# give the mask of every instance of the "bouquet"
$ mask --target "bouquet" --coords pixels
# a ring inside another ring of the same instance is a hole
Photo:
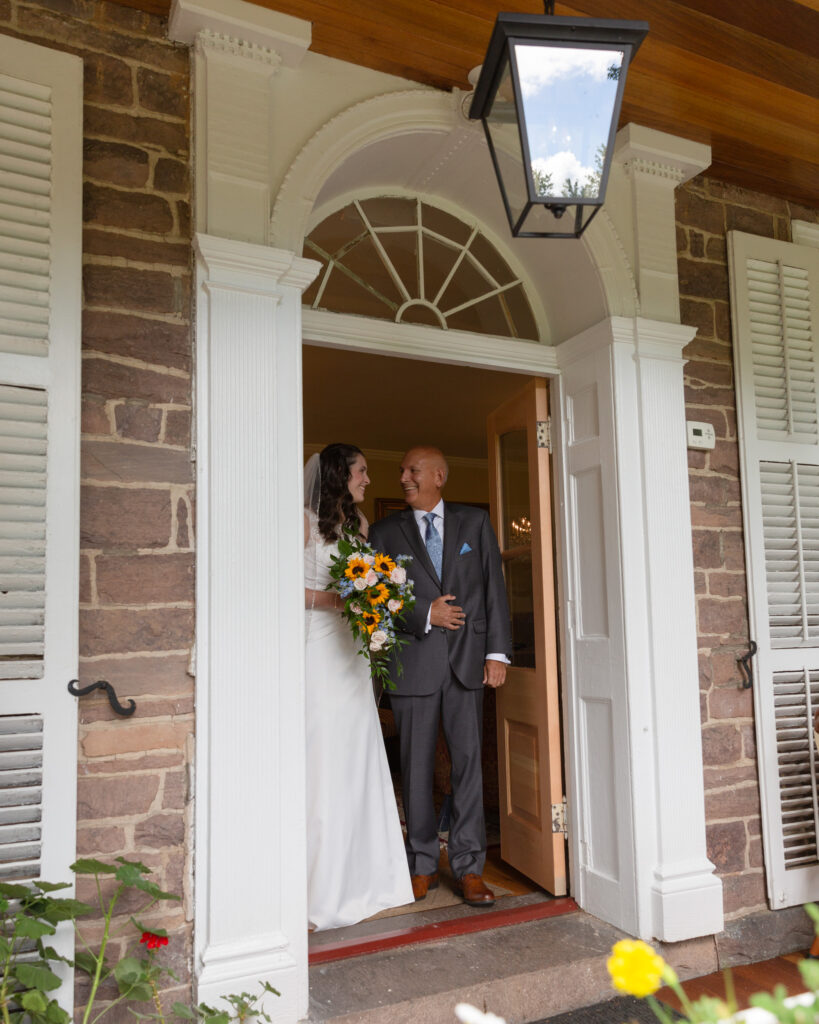
[[[410,556],[400,555],[395,558],[373,550],[367,543],[359,538],[345,534],[338,542],[339,555],[333,557],[330,572],[332,579],[327,588],[334,590],[343,598],[344,604],[342,612],[361,648],[358,652],[369,659],[373,677],[389,690],[397,689],[389,674],[389,654],[409,641],[398,633],[398,625],[406,612],[414,606],[413,583],[407,577],[406,566],[411,560]],[[401,674],[400,661],[397,670]]]

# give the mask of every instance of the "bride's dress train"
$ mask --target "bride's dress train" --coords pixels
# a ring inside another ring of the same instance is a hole
[[[336,612],[325,610],[307,611],[306,663],[308,914],[310,927],[321,930],[351,925],[384,909],[414,902],[405,850],[367,662],[360,654],[346,622]],[[311,542],[305,550],[305,586],[323,591],[330,579],[331,557],[337,554],[337,544],[324,542],[313,524]]]

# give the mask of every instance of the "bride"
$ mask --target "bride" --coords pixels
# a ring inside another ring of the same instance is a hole
[[[337,544],[343,530],[367,537],[368,523],[358,508],[369,482],[365,457],[356,446],[331,443],[305,465],[305,557],[307,793],[308,913],[310,929],[319,930],[348,926],[385,909],[414,902],[404,845],[367,662],[362,656],[345,620],[339,615],[341,597],[325,589],[330,579],[331,558],[338,553]]]

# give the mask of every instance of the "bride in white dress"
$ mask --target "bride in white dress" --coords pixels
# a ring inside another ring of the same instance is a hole
[[[338,554],[338,540],[344,528],[366,537],[368,524],[357,508],[369,483],[366,461],[359,448],[335,443],[310,459],[305,468],[305,555],[307,794],[308,906],[309,928],[321,930],[351,925],[382,910],[414,902],[404,844],[367,661],[360,653],[346,621],[338,614],[342,599],[327,590],[332,557]]]

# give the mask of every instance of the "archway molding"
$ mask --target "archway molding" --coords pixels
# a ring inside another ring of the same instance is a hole
[[[330,205],[319,202],[322,189],[329,178],[350,159],[366,147],[405,135],[423,133],[450,134],[456,136],[452,149],[458,149],[459,138],[480,132],[479,126],[463,116],[464,94],[459,91],[449,94],[425,89],[412,89],[378,95],[353,105],[327,121],[304,145],[285,173],[273,206],[269,228],[268,245],[301,253],[306,235],[321,215],[327,216]],[[612,220],[603,209],[594,219],[581,240],[588,256],[590,271],[596,275],[604,297],[607,316],[637,316],[640,310],[636,281],[626,251]],[[517,259],[531,301],[543,302],[538,289],[532,287],[532,276]],[[492,232],[493,243],[509,258],[511,247]],[[466,220],[476,220],[476,212],[460,207],[457,215]],[[443,197],[430,193],[429,198],[441,206]],[[537,314],[539,327],[547,321]],[[553,338],[551,344],[564,339]]]

